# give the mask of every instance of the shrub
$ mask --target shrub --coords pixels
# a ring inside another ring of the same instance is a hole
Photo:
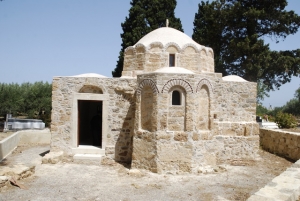
[[[277,113],[275,117],[275,122],[278,124],[279,128],[293,128],[297,126],[297,121],[296,119],[292,114],[284,113],[280,111],[280,112]]]

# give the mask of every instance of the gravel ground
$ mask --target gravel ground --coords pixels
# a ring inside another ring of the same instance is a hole
[[[41,156],[45,151],[49,150],[49,146],[42,146],[28,147],[20,147],[10,156],[4,161],[0,163],[0,168],[4,166],[10,166],[17,164],[36,165],[36,167],[34,175],[20,181],[29,189],[24,190],[14,186],[4,187],[0,189],[0,201],[15,200],[34,200],[43,201],[54,200],[58,201],[63,200],[114,200],[118,201],[161,200],[225,200],[246,200],[249,196],[257,191],[289,167],[293,163],[269,153],[259,150],[259,157],[254,161],[233,161],[229,164],[223,166],[210,173],[196,175],[186,174],[182,175],[160,174],[155,174],[147,171],[131,170],[120,164],[109,161],[104,166],[96,163],[73,161],[69,160],[56,164],[41,164]]]

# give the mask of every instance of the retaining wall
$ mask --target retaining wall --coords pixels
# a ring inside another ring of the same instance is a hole
[[[291,160],[296,161],[300,159],[300,133],[285,131],[284,131],[277,129],[260,129],[260,146],[265,150],[270,152],[271,153],[284,157]]]
[[[7,157],[18,145],[29,144],[50,144],[51,136],[50,130],[48,129],[44,129],[46,130],[31,130],[19,131],[0,141],[0,161]]]
[[[6,138],[1,141],[0,142],[0,161],[7,157],[18,145],[20,136],[18,132],[16,133],[15,133]]]

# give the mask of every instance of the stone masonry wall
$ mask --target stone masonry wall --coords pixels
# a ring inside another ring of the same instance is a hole
[[[196,73],[205,72],[214,73],[214,63],[213,54],[212,50],[207,50],[204,48],[199,50],[192,45],[187,45],[181,48],[175,43],[165,47],[160,43],[153,42],[147,47],[140,44],[126,48],[124,55],[124,67],[122,73],[123,76],[127,76],[132,77],[136,76],[137,72],[139,73],[143,72],[145,73],[149,72],[153,72],[158,69],[164,67],[168,66],[169,53],[176,54],[175,63],[175,67],[183,67]]]
[[[246,89],[255,91],[256,85],[252,83],[227,83],[223,84],[222,78],[217,74],[205,74],[201,75],[189,74],[161,74],[151,73],[138,76],[138,90],[149,89],[149,85],[156,96],[153,107],[156,111],[155,116],[156,120],[154,125],[158,131],[149,133],[142,129],[138,122],[140,110],[139,104],[144,104],[137,101],[136,121],[135,132],[133,142],[133,156],[132,167],[148,169],[159,173],[168,172],[174,173],[189,172],[197,173],[204,167],[208,165],[212,166],[232,160],[252,159],[256,157],[259,142],[258,137],[258,124],[252,118],[252,112],[249,116],[246,112],[251,112],[255,111],[255,104],[248,104],[247,107],[241,107],[251,99],[252,92],[249,96],[244,96]],[[178,106],[172,106],[170,100],[170,92],[180,87],[185,96],[184,105]],[[175,112],[177,118],[184,119],[184,123],[185,128],[177,128],[173,120]],[[228,91],[232,89],[235,93],[231,98]],[[220,102],[224,104],[224,108],[219,106]],[[235,113],[230,113],[230,109],[234,109]],[[226,117],[228,121],[219,118]],[[231,107],[228,110],[225,106]],[[175,111],[173,107],[177,107]]]
[[[248,82],[234,82],[222,81],[214,86],[214,95],[215,99],[213,100],[212,107],[215,115],[217,115],[215,119],[220,122],[224,121],[237,122],[245,121],[248,122],[255,121],[256,115],[256,83]]]
[[[282,130],[260,129],[260,146],[264,149],[270,152],[284,157],[295,161],[300,159],[300,135],[299,133],[284,131]]]
[[[131,161],[132,149],[132,145],[133,127],[135,107],[134,96],[136,85],[136,79],[120,79],[108,78],[86,77],[56,77],[53,79],[52,102],[52,113],[51,132],[52,136],[51,143],[51,151],[61,150],[65,152],[65,154],[72,155],[72,148],[76,148],[72,142],[72,137],[78,135],[73,133],[72,132],[72,118],[78,118],[76,117],[72,117],[73,101],[74,94],[78,93],[84,86],[91,86],[98,87],[103,94],[107,94],[109,98],[108,103],[108,114],[107,118],[108,122],[108,128],[107,133],[102,133],[102,135],[106,135],[107,140],[105,150],[106,150],[106,154],[114,158],[118,161]]]
[[[257,135],[259,127],[255,120],[256,110],[256,83],[246,82],[224,82],[220,76],[220,74],[212,73],[214,74],[189,75],[175,74],[160,74],[150,73],[148,74],[140,75],[138,81],[139,83],[143,80],[151,80],[157,89],[158,91],[158,124],[163,123],[170,117],[170,112],[175,113],[170,110],[169,104],[168,99],[170,87],[184,85],[189,92],[187,92],[186,103],[186,111],[185,124],[187,130],[189,127],[204,128],[211,130],[214,135],[220,134],[224,135],[241,136]],[[158,131],[165,127],[164,125],[158,125]],[[205,93],[201,92],[205,89]]]

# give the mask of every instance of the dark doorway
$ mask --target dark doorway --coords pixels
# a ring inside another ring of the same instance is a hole
[[[102,146],[102,101],[79,100],[78,100],[78,141],[78,145],[91,145],[96,146],[101,148]]]

